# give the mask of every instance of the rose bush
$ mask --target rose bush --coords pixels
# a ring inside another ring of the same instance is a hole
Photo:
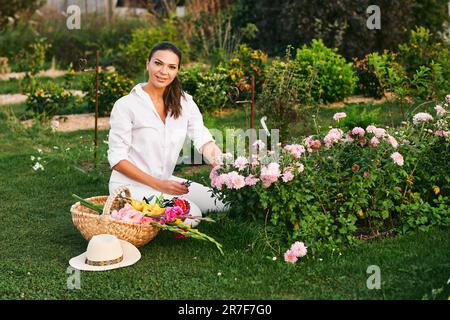
[[[380,127],[371,124],[365,128],[356,127],[345,132],[339,127],[346,113],[335,114],[336,126],[323,135],[306,136],[299,144],[279,145],[273,150],[268,151],[260,140],[254,143],[259,153],[247,157],[239,157],[235,160],[229,155],[222,157],[221,163],[212,170],[210,178],[214,194],[226,203],[232,204],[232,213],[249,216],[254,219],[268,222],[278,237],[285,242],[304,241],[312,251],[322,248],[334,248],[340,245],[354,243],[356,239],[365,236],[376,236],[384,232],[404,233],[417,229],[425,231],[432,225],[450,225],[449,190],[450,175],[448,171],[450,130],[448,110],[450,95],[446,102],[435,107],[435,115],[423,112],[418,114],[398,128]]]

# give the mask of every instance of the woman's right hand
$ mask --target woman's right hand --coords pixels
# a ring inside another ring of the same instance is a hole
[[[173,195],[181,195],[186,194],[190,191],[186,185],[182,184],[179,182],[171,180],[160,180],[155,188],[159,191],[166,194]]]

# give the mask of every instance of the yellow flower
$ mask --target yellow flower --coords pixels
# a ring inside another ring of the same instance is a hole
[[[139,211],[142,211],[144,206],[144,203],[141,201],[136,200],[132,200],[131,205],[133,208]]]
[[[357,213],[358,215],[359,216],[362,218],[364,217],[364,214],[362,209],[360,209],[360,211],[359,209]]]
[[[435,185],[432,187],[435,194],[438,195],[440,193],[440,189],[439,186]]]
[[[156,204],[148,204],[144,202],[143,205],[142,211],[144,215],[151,216],[159,215],[165,211],[165,209],[160,207]]]
[[[296,223],[294,225],[294,230],[298,230],[299,229],[299,225],[300,224]]]
[[[173,222],[177,225],[178,225],[182,223],[182,220],[181,219],[177,219]]]

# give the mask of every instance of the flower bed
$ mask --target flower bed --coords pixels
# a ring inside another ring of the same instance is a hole
[[[355,127],[345,133],[339,126],[346,114],[340,113],[334,116],[337,125],[325,134],[305,137],[300,144],[278,145],[269,151],[260,140],[254,143],[260,153],[232,160],[230,155],[223,157],[221,165],[214,168],[210,176],[214,194],[227,203],[232,204],[233,212],[271,223],[269,229],[283,242],[301,240],[313,250],[323,247],[332,248],[342,244],[350,244],[360,237],[388,233],[404,233],[417,229],[427,231],[431,225],[450,225],[449,190],[450,175],[448,171],[450,130],[448,107],[450,103],[450,95],[444,103],[435,107],[436,116],[426,113],[419,113],[398,128],[383,128],[371,125],[365,128]]]

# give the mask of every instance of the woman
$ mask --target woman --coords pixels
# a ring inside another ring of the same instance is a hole
[[[180,152],[187,136],[192,140],[196,149],[214,166],[216,158],[222,154],[208,129],[204,126],[202,116],[196,104],[190,95],[182,91],[181,85],[177,75],[180,65],[182,55],[179,49],[169,42],[162,42],[153,47],[148,57],[147,68],[149,79],[147,83],[137,84],[128,95],[121,98],[115,103],[111,113],[109,138],[108,161],[113,170],[109,182],[109,189],[110,193],[114,192],[119,186],[128,185],[133,198],[141,200],[152,195],[159,196],[162,192],[165,197],[182,196],[191,203],[191,216],[197,216],[201,217],[202,213],[211,210],[223,210],[223,204],[210,196],[209,188],[197,183],[186,184],[186,180],[172,175]],[[188,219],[184,223],[189,223],[194,227],[198,224],[198,220]]]

